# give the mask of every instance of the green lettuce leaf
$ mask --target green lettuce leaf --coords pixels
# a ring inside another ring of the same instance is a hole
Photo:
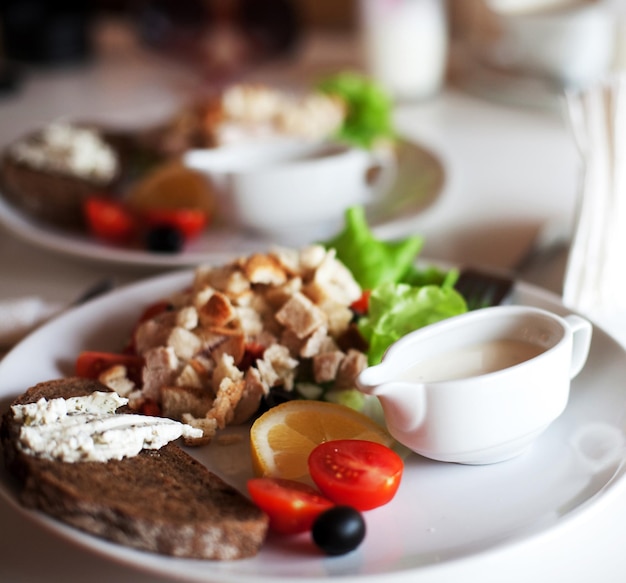
[[[445,271],[435,266],[431,266],[419,267],[413,264],[403,278],[402,282],[415,286],[434,285],[446,287],[453,287],[457,282],[459,275],[458,269],[450,269]]]
[[[317,90],[323,93],[337,96],[343,100],[348,108],[346,118],[336,138],[362,148],[371,148],[377,141],[394,139],[395,133],[393,128],[392,111],[393,102],[389,95],[376,83],[367,77],[351,72],[344,72],[322,79],[317,85]]]
[[[357,325],[360,332],[369,343],[368,364],[373,365],[379,363],[388,347],[394,342],[412,331],[447,318],[464,313],[467,309],[465,299],[448,283],[442,286],[431,284],[417,287],[404,283],[387,283],[377,287],[372,291],[369,301],[369,311],[367,316],[361,318]]]
[[[383,283],[390,282],[399,282],[409,273],[416,277],[413,267],[416,257],[423,245],[423,238],[418,236],[409,237],[399,241],[381,241],[375,238],[369,228],[363,207],[358,206],[349,208],[346,212],[344,229],[334,238],[324,243],[327,248],[335,248],[338,257],[352,273],[355,279],[363,289],[371,290]]]

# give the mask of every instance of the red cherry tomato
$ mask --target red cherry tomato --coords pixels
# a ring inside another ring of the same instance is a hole
[[[107,242],[119,244],[128,242],[137,234],[138,226],[136,217],[125,205],[118,201],[104,196],[91,196],[85,200],[83,210],[88,229],[95,236]]]
[[[155,208],[141,210],[141,215],[147,227],[166,226],[173,227],[182,233],[185,240],[193,239],[199,235],[206,227],[208,223],[208,216],[204,210],[191,208],[180,208],[176,209]]]
[[[140,387],[144,358],[138,355],[113,353],[93,351],[85,351],[80,353],[76,361],[75,368],[75,372],[76,376],[83,378],[97,379],[101,373],[116,365],[124,365],[127,369],[127,377]]]
[[[371,290],[364,290],[360,298],[351,304],[351,309],[359,315],[367,314],[369,307],[369,299],[371,294]]]
[[[351,506],[359,510],[368,510],[385,504],[393,498],[399,486],[404,465],[399,455],[386,446],[371,441],[347,439],[323,442],[311,451],[308,464],[311,477],[322,493],[337,504]]]
[[[306,484],[287,479],[266,477],[249,479],[247,483],[248,491],[254,503],[258,506],[269,516],[271,529],[280,534],[296,534],[310,530],[315,519],[323,512],[334,506],[332,502],[322,495],[312,487]]]

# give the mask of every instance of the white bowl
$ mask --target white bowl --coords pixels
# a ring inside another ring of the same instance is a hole
[[[391,152],[373,152],[328,142],[277,141],[206,149],[189,150],[183,157],[183,164],[204,174],[209,181],[216,196],[218,221],[267,237],[279,243],[303,243],[333,234],[341,225],[345,210],[350,206],[367,204],[386,191],[393,183],[396,174],[395,157]]]
[[[365,393],[377,396],[381,403],[389,431],[397,440],[417,453],[435,460],[471,464],[485,464],[503,461],[521,454],[564,410],[569,399],[570,380],[580,372],[586,362],[593,329],[588,321],[574,314],[563,317],[538,308],[519,306],[498,306],[474,311],[433,324],[406,335],[390,347],[380,363],[361,372],[357,380],[358,388]]]

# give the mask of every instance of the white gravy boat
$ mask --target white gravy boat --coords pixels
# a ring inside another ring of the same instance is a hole
[[[377,396],[381,402],[388,430],[398,441],[419,454],[436,460],[469,464],[487,464],[502,461],[521,454],[564,410],[569,399],[570,382],[582,369],[587,359],[592,335],[592,325],[586,320],[574,314],[563,317],[538,308],[519,306],[498,306],[474,311],[433,324],[406,335],[388,349],[380,364],[366,368],[357,378],[357,386],[364,393]]]

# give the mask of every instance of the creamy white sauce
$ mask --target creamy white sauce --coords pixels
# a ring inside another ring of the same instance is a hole
[[[417,363],[399,375],[398,380],[402,380],[422,382],[433,382],[472,377],[490,373],[505,369],[529,360],[545,351],[543,347],[523,341],[510,339],[501,339],[472,345],[444,353]]]
[[[158,449],[181,436],[197,438],[202,437],[202,430],[165,418],[131,414],[116,414],[115,410],[129,401],[113,392],[95,392],[88,396],[65,399],[41,399],[35,403],[13,406],[12,410],[16,420],[21,422],[19,447],[26,453],[46,459],[69,462],[90,461],[104,462],[136,455],[143,449]]]

